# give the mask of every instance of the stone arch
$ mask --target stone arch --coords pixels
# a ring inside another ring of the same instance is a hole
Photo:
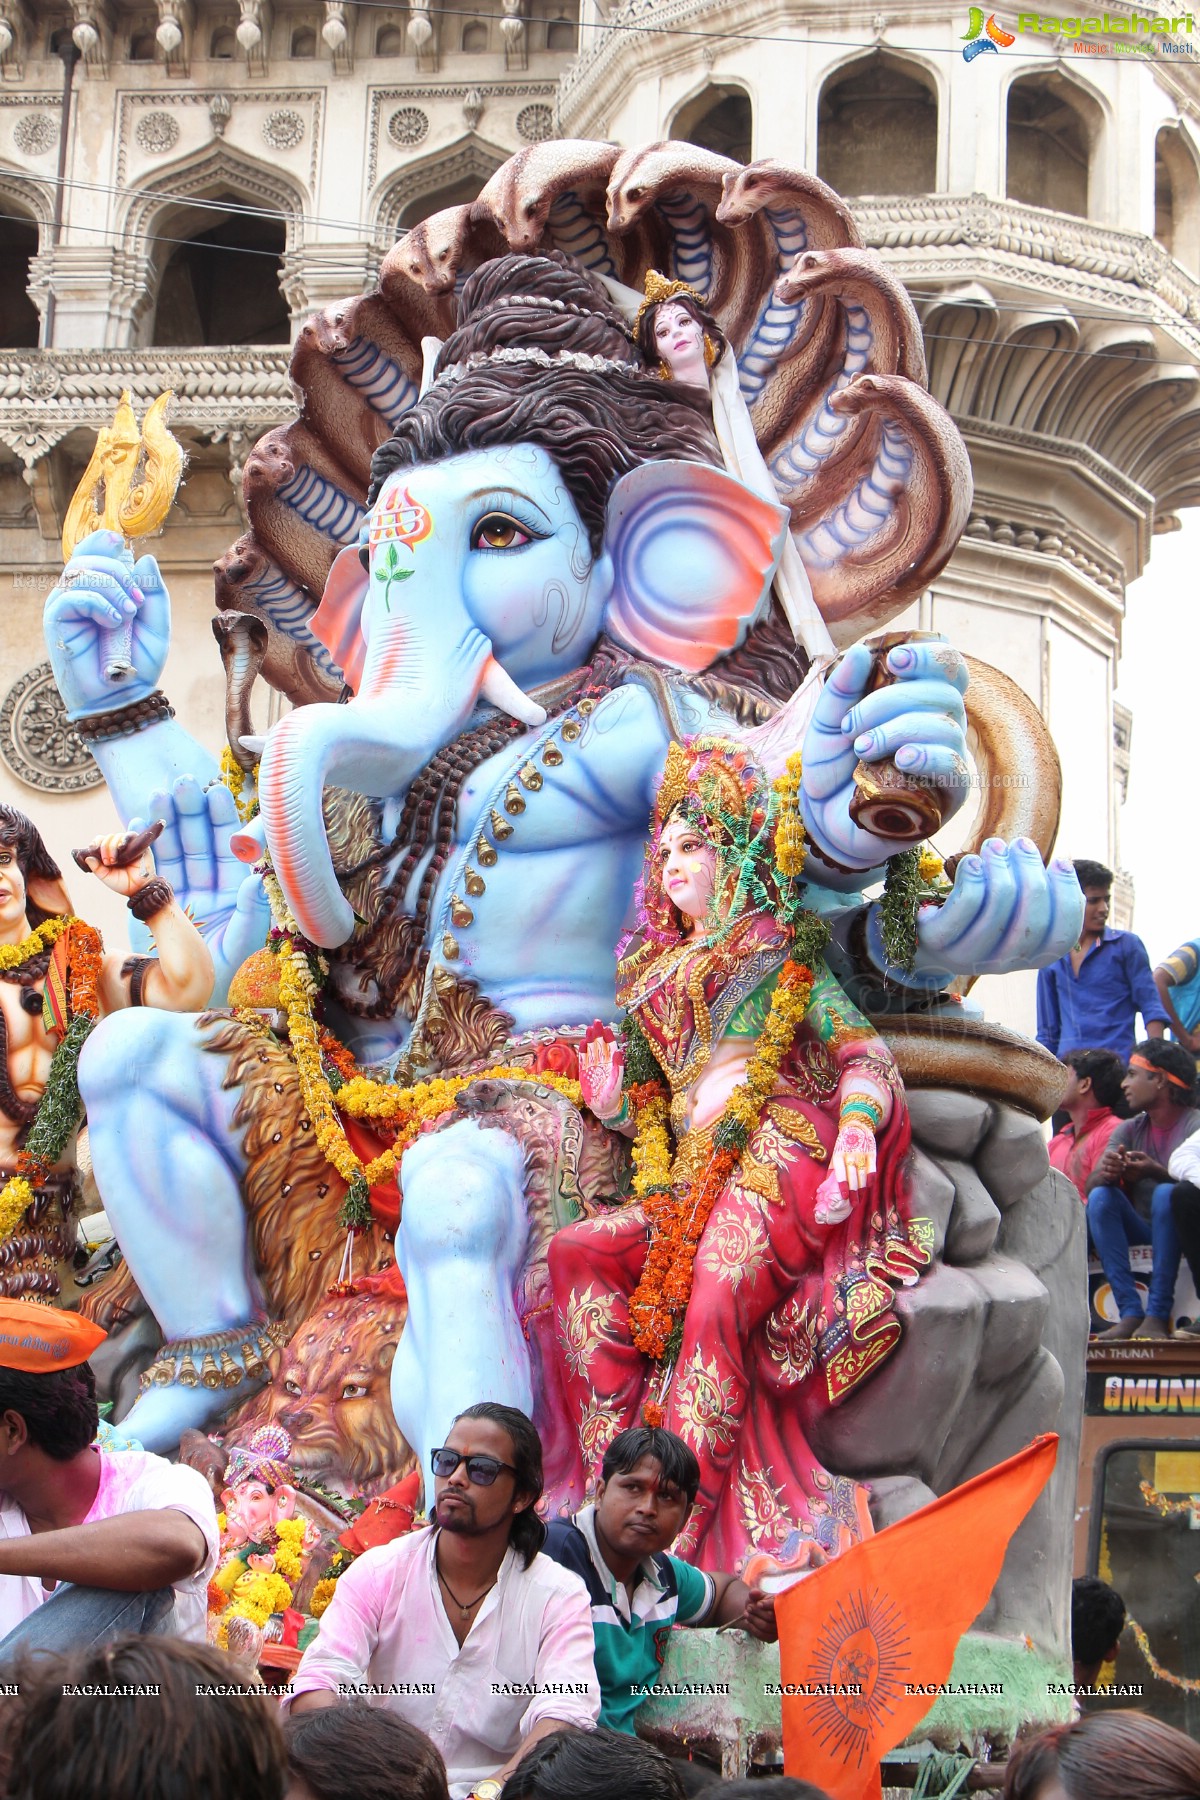
[[[486,53],[489,47],[489,25],[483,20],[469,20],[462,25],[460,47],[464,53],[475,54]]]
[[[753,103],[747,88],[739,82],[722,79],[706,81],[698,91],[682,101],[671,117],[666,134],[669,138],[693,143],[741,162],[753,161],[754,115]]]
[[[0,261],[0,349],[21,349],[37,347],[40,336],[40,314],[30,292],[33,267],[42,241],[42,232],[52,218],[52,199],[37,185],[15,177],[6,180],[6,172],[0,167],[0,215]]]
[[[1008,199],[1086,218],[1095,216],[1099,210],[1099,151],[1105,123],[1104,108],[1095,93],[1059,68],[1023,72],[1010,82],[1005,99],[1005,194]]]
[[[376,232],[381,241],[388,245],[428,214],[473,200],[487,180],[508,157],[509,152],[473,134],[436,154],[411,164],[391,176],[379,192],[375,207]]]
[[[1156,133],[1154,177],[1154,236],[1173,257],[1194,275],[1200,275],[1200,175],[1195,150],[1179,125],[1165,125]]]
[[[917,60],[880,48],[836,66],[822,83],[817,110],[817,172],[821,178],[846,195],[934,193],[938,184],[940,95],[937,76]]]
[[[255,271],[248,284],[240,280],[235,298],[245,302],[247,312],[269,304],[270,286],[258,276],[264,265],[240,259],[249,251],[276,260],[272,274],[276,292],[283,295],[285,316],[292,299],[285,281],[286,262],[301,247],[307,199],[299,186],[282,173],[247,157],[222,143],[158,173],[154,181],[130,197],[120,223],[136,273],[136,295],[130,310],[138,342],[159,342],[155,328],[160,289],[173,258],[177,266],[188,243],[205,244],[206,251],[229,252],[232,272]],[[285,317],[285,325],[247,338],[220,336],[220,341],[286,342],[291,333]],[[176,345],[189,340],[168,332],[168,340]]]

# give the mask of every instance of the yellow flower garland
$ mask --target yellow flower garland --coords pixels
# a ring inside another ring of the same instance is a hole
[[[56,916],[47,919],[16,945],[0,945],[0,971],[8,972],[14,970],[56,943],[73,922],[71,916]]]
[[[522,1080],[553,1088],[579,1107],[583,1102],[579,1082],[550,1072],[535,1074],[523,1066],[500,1064],[470,1075],[433,1079],[405,1088],[357,1076],[343,1085],[336,1097],[322,1066],[318,1029],[312,1011],[317,988],[308,955],[288,937],[280,951],[280,1000],[287,1014],[290,1039],[302,1096],[322,1153],[348,1185],[360,1176],[369,1189],[394,1176],[400,1156],[424,1126],[452,1109],[456,1095],[483,1078]],[[348,1143],[338,1112],[397,1132],[392,1146],[365,1165]]]
[[[220,766],[222,781],[232,794],[241,821],[246,824],[257,815],[259,808],[257,799],[244,800],[243,796],[247,778],[246,773],[233,755],[231,748],[227,743],[222,751]],[[258,766],[256,762],[251,776],[257,785]]]
[[[314,1619],[320,1619],[332,1600],[337,1583],[336,1578],[326,1577],[317,1583],[313,1590],[309,1604],[309,1614]]]

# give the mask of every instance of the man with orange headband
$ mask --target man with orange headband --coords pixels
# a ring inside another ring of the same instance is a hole
[[[1167,1338],[1181,1250],[1171,1206],[1176,1184],[1167,1169],[1173,1152],[1200,1128],[1200,1112],[1192,1104],[1195,1079],[1195,1059],[1180,1045],[1155,1037],[1136,1046],[1122,1086],[1133,1116],[1118,1126],[1088,1185],[1087,1206],[1089,1230],[1120,1312],[1119,1322],[1098,1335],[1102,1339]],[[1153,1260],[1149,1295],[1144,1312],[1130,1266],[1130,1244],[1152,1244]]]
[[[139,1450],[107,1451],[94,1444],[98,1423],[94,1376],[87,1359],[106,1334],[78,1314],[23,1300],[0,1299],[0,1670],[25,1651],[80,1648],[131,1632],[167,1632],[204,1641],[207,1585],[219,1548],[215,1508],[207,1483],[197,1471]]]

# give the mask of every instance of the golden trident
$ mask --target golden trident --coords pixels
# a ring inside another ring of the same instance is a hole
[[[94,530],[107,529],[122,534],[130,551],[134,540],[157,530],[169,513],[185,466],[183,449],[166,427],[165,415],[173,396],[170,390],[160,394],[151,405],[139,430],[129,390],[124,390],[110,426],[99,429],[91,459],[67,509],[62,536],[63,557],[68,563],[79,543]],[[122,682],[132,677],[132,620],[103,632],[105,676],[112,682]]]

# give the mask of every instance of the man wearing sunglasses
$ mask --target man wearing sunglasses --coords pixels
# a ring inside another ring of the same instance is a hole
[[[543,1487],[541,1444],[530,1419],[514,1408],[483,1401],[457,1417],[444,1445],[431,1453],[434,1505],[430,1531],[416,1531],[365,1553],[344,1574],[294,1677],[292,1709],[296,1714],[358,1696],[391,1708],[427,1733],[446,1761],[451,1800],[495,1800],[505,1779],[531,1745],[561,1727],[593,1728],[600,1706],[588,1596],[582,1580],[540,1553],[547,1530],[533,1511]]]

